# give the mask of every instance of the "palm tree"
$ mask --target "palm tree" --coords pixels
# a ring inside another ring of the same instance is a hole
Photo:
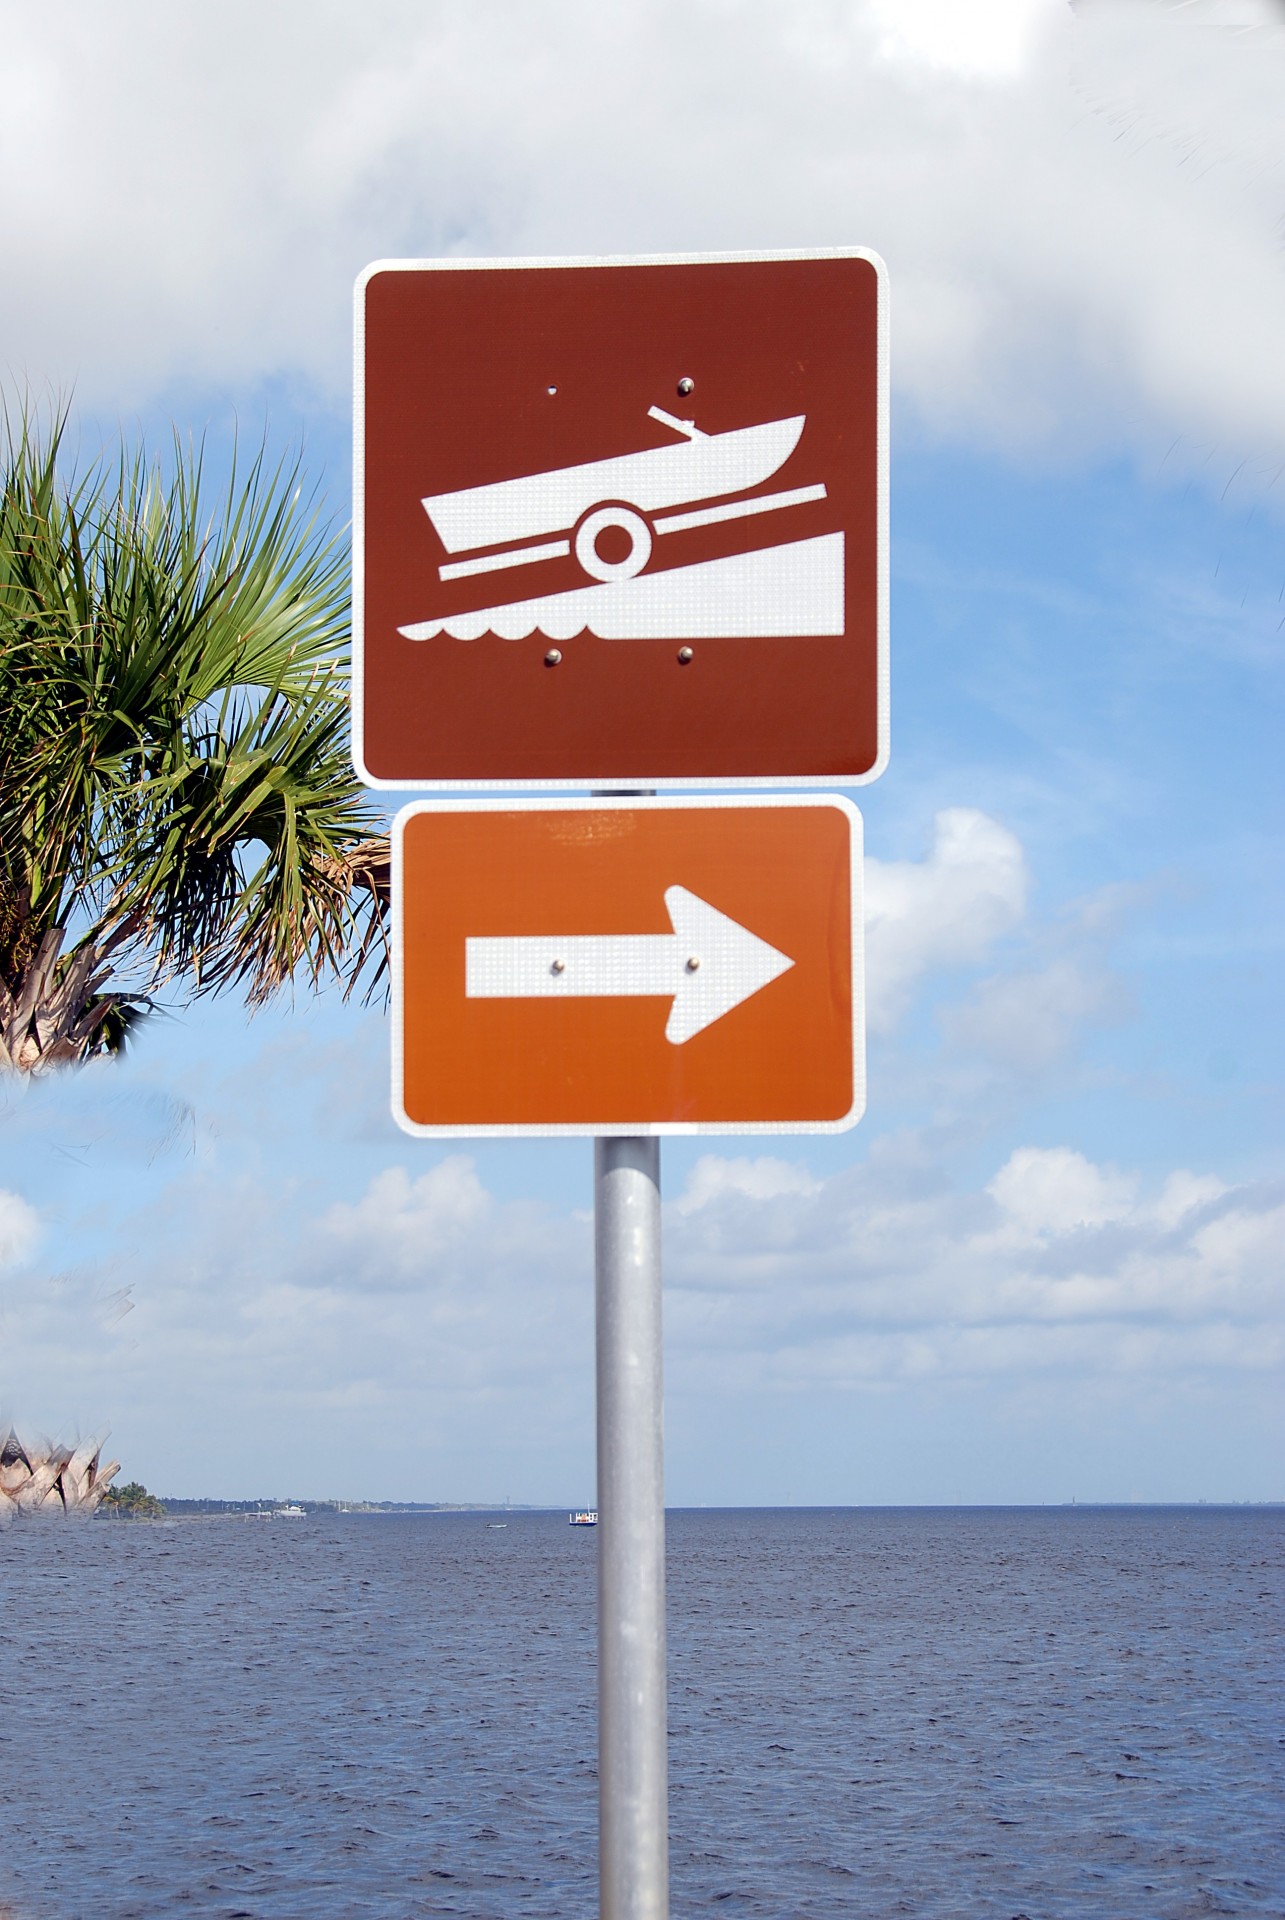
[[[198,994],[236,985],[256,1004],[297,977],[378,980],[383,968],[388,844],[346,757],[347,565],[342,543],[322,530],[295,468],[257,458],[211,501],[200,451],[177,446],[168,474],[141,452],[67,471],[64,414],[41,429],[25,414],[0,437],[0,1067],[26,1074],[118,1049],[167,982]]]
[[[137,1508],[139,1495],[153,1504],[144,1510],[150,1518],[164,1507],[135,1482],[117,1494],[110,1484],[119,1470],[119,1462],[102,1465],[98,1441],[90,1439],[75,1447],[23,1445],[11,1427],[0,1426],[0,1527],[25,1513],[90,1515],[100,1503],[118,1500],[131,1509]]]

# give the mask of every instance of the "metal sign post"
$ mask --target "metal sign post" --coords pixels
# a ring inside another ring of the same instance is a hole
[[[659,1134],[842,1132],[864,1110],[860,816],[837,795],[693,799],[684,789],[858,785],[879,776],[888,753],[887,290],[883,262],[860,247],[819,251],[615,259],[377,262],[358,280],[354,500],[354,766],[370,786],[421,790],[598,788],[596,797],[421,802],[400,814],[393,836],[393,1109],[417,1137],[592,1135],[595,1151],[601,1920],[668,1920],[668,1867]]]
[[[600,1920],[668,1920],[667,1754],[661,1258],[659,1140],[625,1136],[595,1141],[595,1222],[598,1498]]]

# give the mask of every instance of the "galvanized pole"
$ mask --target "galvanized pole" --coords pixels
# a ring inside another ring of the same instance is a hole
[[[659,1140],[618,1136],[595,1141],[595,1207],[598,1511],[600,1920],[669,1920],[661,1269]]]

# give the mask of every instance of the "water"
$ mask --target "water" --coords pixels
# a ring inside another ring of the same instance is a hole
[[[683,1512],[670,1515],[671,1814],[674,1915],[788,1920],[900,1915],[1042,1920],[1176,1920],[1213,1914],[1285,1915],[1285,1745],[1280,1664],[1285,1510],[879,1510]],[[21,1920],[170,1920],[181,1915],[301,1920],[451,1916],[586,1920],[595,1913],[594,1535],[557,1516],[511,1514],[502,1528],[478,1514],[14,1527],[0,1537],[3,1662],[1,1897]]]

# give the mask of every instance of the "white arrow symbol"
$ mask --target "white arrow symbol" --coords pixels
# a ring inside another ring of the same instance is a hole
[[[795,962],[683,887],[670,886],[663,895],[674,933],[663,935],[466,937],[466,997],[478,998],[674,996],[664,1035],[674,1045],[681,1045],[792,967]]]

